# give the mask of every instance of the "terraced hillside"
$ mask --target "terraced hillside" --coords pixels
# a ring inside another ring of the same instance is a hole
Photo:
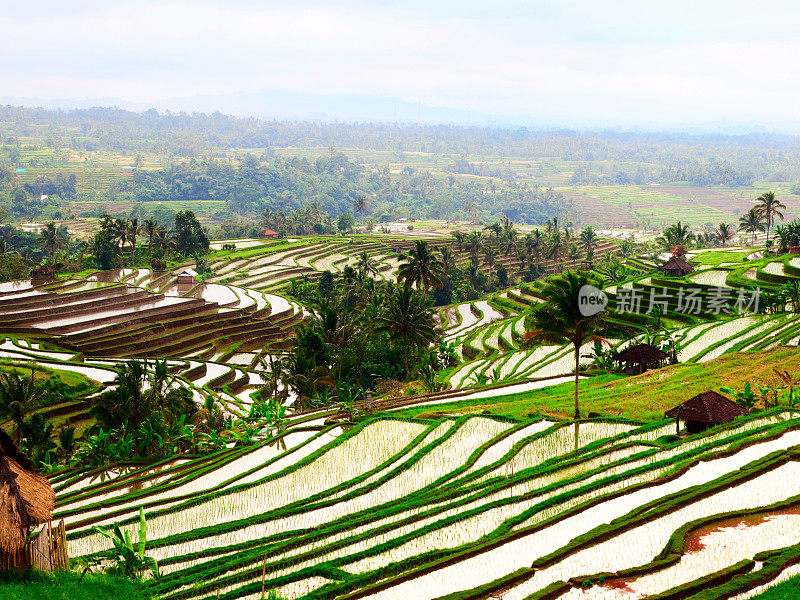
[[[362,422],[350,429],[311,421],[284,434],[285,450],[276,444],[226,450],[212,456],[111,473],[69,472],[52,480],[58,492],[57,516],[66,518],[72,554],[87,555],[102,551],[108,543],[91,526],[116,521],[132,531],[140,505],[148,516],[151,553],[161,561],[163,575],[149,585],[160,599],[259,598],[263,582],[287,598],[325,599],[564,598],[619,598],[681,593],[687,599],[700,592],[726,598],[796,572],[800,556],[796,509],[800,500],[797,458],[800,447],[800,417],[795,411],[772,411],[688,438],[674,439],[675,423],[517,421],[482,417],[428,420],[383,417]]]

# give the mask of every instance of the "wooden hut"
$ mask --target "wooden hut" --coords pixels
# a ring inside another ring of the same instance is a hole
[[[55,500],[55,493],[47,480],[36,473],[31,462],[16,446],[5,432],[0,429],[0,570],[7,570],[13,568],[28,568],[45,564],[52,569],[56,562],[53,558],[52,528],[49,527]],[[44,523],[49,525],[45,528],[47,544],[41,545],[41,534],[29,542],[29,536],[33,528]],[[60,546],[64,557],[62,563],[66,562],[65,542]],[[60,528],[63,532],[63,523]]]
[[[184,286],[189,285],[194,285],[196,281],[197,272],[192,269],[188,268],[180,272],[177,276],[177,281],[178,285]]]
[[[660,368],[668,360],[669,356],[667,353],[651,345],[645,344],[638,344],[629,347],[619,353],[613,360],[625,365],[625,372],[628,374],[640,374],[649,369]]]
[[[34,282],[50,281],[56,277],[56,270],[52,265],[38,265],[32,268],[30,274],[30,279]]]
[[[678,256],[672,256],[661,268],[665,276],[679,277],[684,276],[694,271],[694,268],[682,258]]]
[[[711,427],[731,421],[737,417],[746,414],[747,410],[724,396],[714,391],[706,391],[667,411],[664,415],[669,418],[675,418],[677,431],[680,432],[680,420],[684,421],[689,434],[702,432]]]

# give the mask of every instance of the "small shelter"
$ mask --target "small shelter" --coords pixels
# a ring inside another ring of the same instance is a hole
[[[179,273],[177,277],[177,281],[178,285],[194,285],[196,281],[198,274],[195,270],[187,268]]]
[[[800,254],[800,246],[791,246],[789,249],[789,253],[794,254]]]
[[[682,258],[678,256],[672,256],[661,268],[666,276],[681,277],[693,272],[694,268]]]
[[[738,416],[746,414],[747,410],[731,400],[714,391],[707,391],[693,397],[681,404],[667,411],[664,415],[669,418],[675,418],[677,430],[680,431],[680,420],[685,421],[687,431],[691,434],[701,432],[711,427],[734,420]]]
[[[43,264],[35,266],[31,269],[30,276],[31,280],[36,282],[53,280],[57,273],[55,268],[50,265]]]
[[[614,357],[614,360],[625,365],[625,372],[629,374],[640,374],[649,369],[660,368],[668,360],[669,356],[667,353],[651,345],[645,344],[638,344],[629,347],[622,351]]]
[[[16,446],[11,439],[4,431],[0,430],[0,570],[15,568],[28,568],[36,562],[36,557],[32,555],[31,548],[34,544],[28,540],[32,528],[51,520],[55,499],[55,494],[48,480],[36,473],[31,462]]]
[[[266,229],[259,234],[260,237],[271,239],[276,239],[279,237],[279,233],[274,231],[270,229]]]

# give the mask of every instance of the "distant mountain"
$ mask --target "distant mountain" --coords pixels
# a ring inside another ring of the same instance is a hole
[[[410,102],[394,97],[348,94],[328,94],[279,90],[265,90],[258,92],[237,92],[219,95],[201,95],[157,100],[146,104],[131,102],[117,98],[103,98],[78,100],[19,97],[0,97],[0,103],[61,109],[84,108],[95,106],[115,106],[123,109],[140,111],[154,108],[160,111],[212,113],[216,111],[239,117],[252,117],[269,120],[277,119],[350,122],[364,122],[446,124],[454,124],[488,126],[508,126],[531,123],[531,119],[520,116],[498,116],[471,111]]]
[[[137,103],[118,98],[55,99],[0,96],[0,104],[63,109],[98,107],[113,107],[140,112],[152,108],[162,111],[212,113],[216,111],[239,117],[253,117],[266,120],[292,120],[330,122],[357,122],[449,124],[513,128],[524,126],[536,128],[565,128],[589,131],[608,130],[650,132],[670,132],[735,135],[778,132],[789,134],[800,134],[800,122],[790,121],[768,123],[725,121],[689,123],[631,122],[627,123],[601,122],[575,118],[569,121],[518,114],[494,114],[411,102],[394,97],[357,94],[333,94],[279,90],[265,90],[257,92],[234,92],[227,94],[166,98],[147,103]]]

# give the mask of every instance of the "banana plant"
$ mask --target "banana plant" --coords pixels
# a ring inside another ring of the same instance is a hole
[[[112,570],[122,576],[141,580],[145,572],[150,571],[155,578],[159,578],[159,570],[157,561],[151,557],[145,555],[147,528],[143,508],[140,506],[139,519],[138,544],[134,545],[129,531],[122,532],[117,523],[110,529],[99,527],[94,528],[96,532],[110,540],[114,547],[108,551],[107,557],[115,562]]]
[[[753,409],[757,399],[755,393],[754,395],[750,382],[745,382],[742,392],[737,392],[729,387],[723,387],[719,389],[723,392],[734,396],[736,402],[741,406],[749,410]]]

